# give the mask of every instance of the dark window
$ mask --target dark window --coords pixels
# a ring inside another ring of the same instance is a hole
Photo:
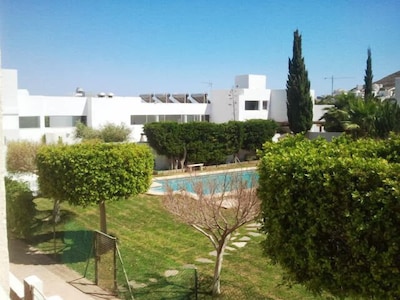
[[[259,108],[259,101],[245,101],[245,110],[258,110]]]
[[[131,115],[131,125],[141,125],[146,124],[147,119],[146,115]]]
[[[19,117],[19,128],[40,128],[40,117],[38,116],[27,116],[23,117]]]

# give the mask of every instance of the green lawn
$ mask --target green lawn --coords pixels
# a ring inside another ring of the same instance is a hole
[[[130,199],[107,204],[108,229],[110,234],[117,237],[124,264],[129,280],[148,285],[147,287],[134,289],[135,299],[194,299],[183,282],[191,279],[193,272],[183,271],[182,266],[195,263],[198,271],[199,283],[199,299],[212,299],[208,293],[213,272],[213,264],[195,262],[197,258],[214,258],[208,254],[213,250],[211,244],[203,235],[172,217],[162,206],[160,197],[141,195]],[[252,237],[245,247],[231,252],[224,259],[221,281],[222,296],[218,299],[328,299],[328,297],[316,297],[301,286],[296,285],[289,287],[282,282],[282,272],[279,266],[271,264],[268,258],[263,255],[259,244],[264,237]],[[90,253],[92,236],[91,231],[99,228],[98,209],[95,205],[87,208],[74,207],[62,203],[63,220],[57,227],[57,238],[56,243],[57,257],[70,267],[83,274],[87,267],[87,277],[93,280],[94,268],[93,259],[87,260]],[[52,205],[51,201],[42,198],[37,200],[38,218],[43,221],[33,240],[34,244],[41,249],[52,252],[54,248],[51,225],[47,222]],[[180,276],[164,278],[165,270],[180,270]],[[241,228],[239,237],[245,235],[247,229]],[[123,278],[122,269],[119,265],[118,276]]]

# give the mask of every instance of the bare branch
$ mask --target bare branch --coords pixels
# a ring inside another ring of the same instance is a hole
[[[163,198],[163,203],[166,209],[177,217],[182,221],[196,229],[210,240],[217,252],[217,256],[214,277],[214,285],[213,292],[219,294],[220,275],[223,253],[232,233],[245,224],[253,221],[259,216],[260,210],[260,202],[257,196],[257,179],[253,175],[249,180],[245,180],[240,172],[233,173],[225,173],[222,181],[214,180],[200,181],[197,175],[189,178],[193,192],[189,192],[186,187],[182,186],[180,191],[174,191],[168,187],[167,192]]]

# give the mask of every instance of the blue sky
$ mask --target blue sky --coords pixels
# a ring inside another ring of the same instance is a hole
[[[17,69],[19,73],[19,87],[28,89],[31,94],[54,95],[71,95],[77,86],[91,92],[112,92],[117,95],[134,96],[144,93],[153,93],[205,92],[209,90],[209,81],[214,89],[229,89],[234,85],[234,75],[251,74],[267,74],[267,87],[275,89],[285,89],[288,69],[288,58],[292,56],[293,32],[298,28],[302,36],[302,49],[311,84],[317,95],[330,94],[332,80],[324,78],[334,76],[334,88],[351,88],[358,84],[363,84],[368,46],[372,51],[372,68],[375,81],[400,69],[400,0],[331,0],[306,0],[302,1],[256,0],[167,0],[0,0],[0,42],[3,68]]]

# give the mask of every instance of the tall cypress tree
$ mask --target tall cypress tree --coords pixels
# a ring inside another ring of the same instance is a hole
[[[308,78],[308,73],[305,67],[304,59],[302,55],[301,36],[297,29],[294,33],[293,50],[293,56],[291,60],[289,57],[289,71],[287,83],[287,112],[289,127],[293,133],[307,132],[312,127],[313,111],[312,113],[313,105],[310,93],[310,82]]]
[[[367,100],[371,98],[373,96],[372,91],[372,84],[373,80],[372,67],[371,50],[372,49],[368,48],[368,55],[366,63],[366,67],[364,80],[365,84],[364,95],[364,99]]]

